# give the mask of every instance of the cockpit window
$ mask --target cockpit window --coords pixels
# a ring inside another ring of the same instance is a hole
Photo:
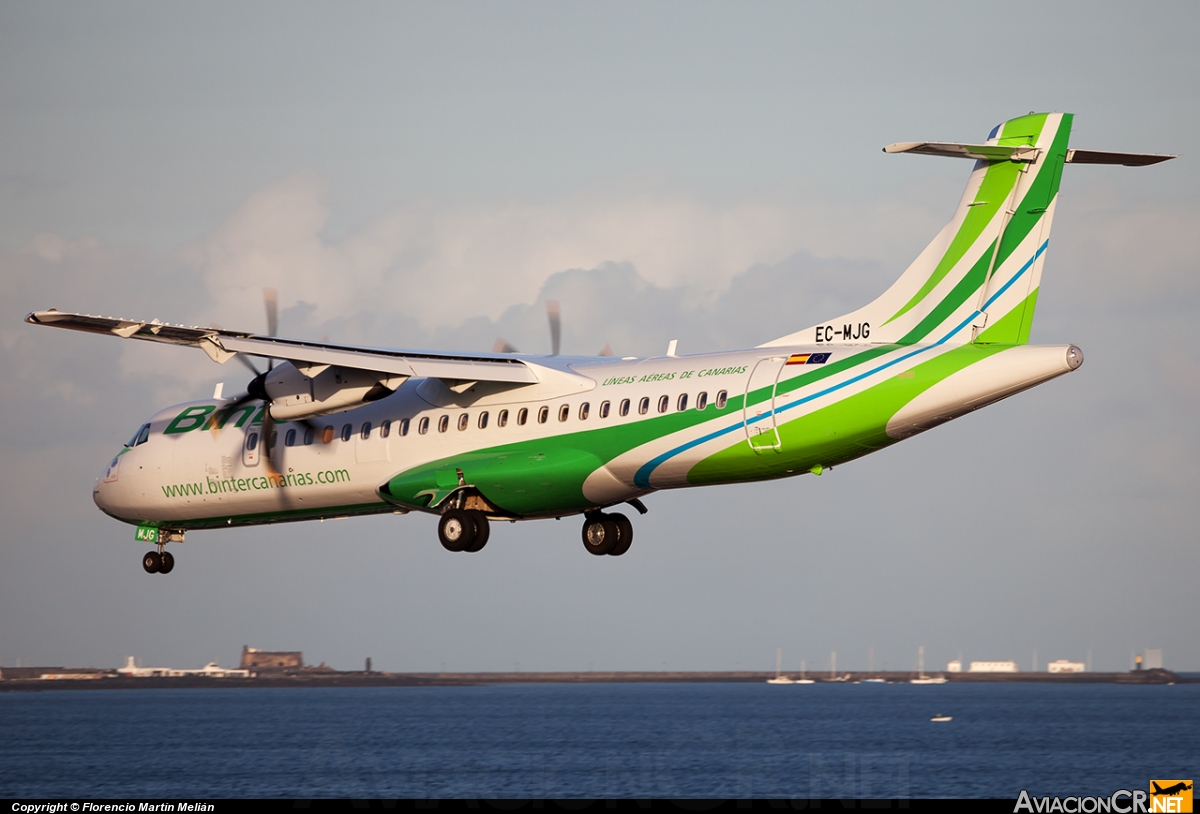
[[[145,443],[148,439],[151,425],[148,423],[141,426],[131,439],[125,446],[128,447],[133,447]]]

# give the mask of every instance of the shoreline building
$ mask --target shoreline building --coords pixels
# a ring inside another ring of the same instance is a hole
[[[300,669],[304,667],[303,655],[301,651],[266,651],[244,645],[239,668],[253,670],[272,669],[276,670],[287,669]]]
[[[1017,662],[1013,661],[971,661],[969,667],[968,672],[973,673],[1013,673],[1018,672]]]
[[[137,667],[133,656],[128,656],[125,665],[116,671],[118,675],[132,677],[167,677],[200,676],[219,678],[249,678],[253,676],[249,670],[221,668],[217,662],[209,662],[204,667],[197,669],[182,669],[159,667]]]
[[[1047,664],[1047,672],[1052,673],[1083,673],[1086,669],[1086,664],[1082,662],[1072,662],[1064,659],[1060,659]]]

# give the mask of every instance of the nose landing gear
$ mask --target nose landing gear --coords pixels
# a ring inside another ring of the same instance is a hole
[[[185,532],[163,529],[158,530],[157,550],[148,552],[143,556],[142,563],[143,569],[148,573],[158,573],[167,574],[173,570],[175,563],[173,555],[165,550],[167,542],[183,542]]]
[[[174,558],[172,554],[166,551],[158,552],[152,551],[146,553],[143,558],[142,564],[144,569],[147,573],[169,573],[174,567]]]

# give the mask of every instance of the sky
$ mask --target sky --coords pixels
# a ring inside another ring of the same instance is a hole
[[[1095,670],[1128,670],[1132,652],[1161,647],[1167,668],[1199,671],[1200,510],[1200,348],[1193,338],[1200,302],[1199,50],[1200,6],[1184,3],[1020,3],[996,9],[938,4],[664,3],[3,3],[0,16],[0,518],[0,664],[115,667],[131,654],[147,665],[235,664],[243,646],[303,651],[308,663],[387,670],[768,670],[781,647],[786,669],[845,668],[915,670],[919,645],[932,669],[950,660],[1090,660]],[[564,353],[661,354],[673,338],[683,353],[756,345],[864,304],[891,283],[951,216],[971,168],[966,162],[881,153],[897,140],[976,141],[1011,116],[1050,110],[1076,113],[1073,147],[1179,154],[1156,168],[1067,166],[1031,340],[1081,345],[1087,361],[1074,373],[819,477],[653,494],[629,555],[595,559],[582,550],[577,519],[496,525],[484,553],[453,557],[437,544],[435,517],[408,515],[189,533],[169,577],[144,574],[132,529],[102,515],[91,502],[91,484],[128,435],[160,407],[246,386],[240,366],[217,367],[200,352],[26,326],[24,314],[46,308],[263,331],[262,287],[278,288],[283,336],[411,348],[486,350],[501,336],[528,353],[550,350],[543,300],[561,301]]]

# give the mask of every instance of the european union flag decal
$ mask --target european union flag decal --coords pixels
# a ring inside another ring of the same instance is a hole
[[[812,365],[813,364],[824,364],[830,357],[832,353],[826,352],[824,353],[817,353],[809,354],[806,364]]]

